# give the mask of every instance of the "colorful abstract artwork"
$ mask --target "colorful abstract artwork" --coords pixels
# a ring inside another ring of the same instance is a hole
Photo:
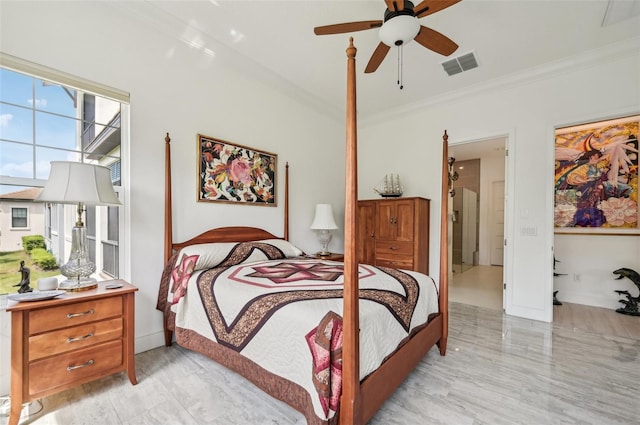
[[[198,134],[198,144],[199,163],[198,176],[198,201],[216,201],[258,205],[276,206],[276,183],[277,155],[234,144],[222,140]]]
[[[640,115],[557,129],[555,137],[555,197],[554,220],[556,233],[583,233],[640,234],[638,207],[638,138]]]

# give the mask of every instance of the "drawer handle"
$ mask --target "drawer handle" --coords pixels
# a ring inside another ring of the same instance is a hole
[[[89,314],[93,314],[94,313],[94,309],[90,309],[90,310],[84,312],[78,313],[69,313],[67,314],[67,318],[71,319],[72,318]]]
[[[95,363],[93,359],[91,359],[86,362],[82,364],[76,365],[71,365],[67,366],[67,371],[73,371],[73,370],[89,366],[94,364]]]
[[[75,342],[78,341],[86,339],[94,336],[94,333],[92,332],[88,334],[80,337],[71,337],[67,338],[67,343]]]
[[[394,246],[392,246],[388,249],[393,250],[397,250],[398,248]]]

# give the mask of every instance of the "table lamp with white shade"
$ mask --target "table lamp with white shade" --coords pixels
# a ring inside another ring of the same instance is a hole
[[[322,246],[322,250],[316,254],[322,257],[323,256],[330,256],[331,253],[328,250],[328,246],[332,238],[331,230],[338,229],[333,216],[332,205],[330,204],[317,204],[316,207],[314,219],[309,229],[317,230],[318,239]]]
[[[94,262],[90,260],[87,245],[87,231],[82,219],[82,214],[85,210],[86,205],[94,206],[115,205],[121,204],[114,191],[109,168],[100,165],[76,162],[52,161],[49,178],[43,190],[35,200],[41,202],[47,202],[61,204],[77,204],[77,220],[72,230],[72,242],[71,251],[68,262],[60,267],[61,272],[67,279],[59,283],[58,288],[69,291],[90,289],[97,286],[96,279],[90,276],[97,270]]]

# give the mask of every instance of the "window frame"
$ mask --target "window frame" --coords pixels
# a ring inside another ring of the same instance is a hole
[[[24,231],[30,229],[30,210],[28,206],[17,207],[11,206],[11,230],[19,230]],[[25,222],[25,226],[16,226],[15,223],[16,218],[24,218]],[[15,217],[14,212],[18,210],[23,210],[26,212],[25,217]]]
[[[128,205],[129,195],[129,169],[130,161],[128,157],[130,153],[130,97],[129,93],[109,86],[72,75],[4,53],[0,51],[0,68],[26,75],[36,79],[45,80],[61,86],[80,91],[88,95],[97,96],[119,102],[120,106],[120,150],[118,158],[107,154],[104,158],[114,158],[120,168],[120,186],[113,186],[122,204],[119,208],[117,228],[119,249],[118,256],[119,278],[130,280],[131,266],[131,260],[129,256],[131,243],[130,238],[130,209]],[[44,232],[61,240],[60,246],[64,245],[65,240],[64,210],[64,205],[45,205],[43,218],[44,222]],[[47,179],[37,178],[34,172],[33,178],[0,175],[0,185],[5,185],[31,187],[43,187]],[[89,152],[84,151],[82,140],[77,150],[80,154],[79,158],[86,158]],[[68,256],[68,249],[64,247],[64,258]],[[27,228],[19,227],[18,229],[24,230]],[[59,261],[67,262],[65,258]]]

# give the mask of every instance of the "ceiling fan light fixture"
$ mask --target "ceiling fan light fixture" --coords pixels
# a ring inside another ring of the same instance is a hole
[[[403,15],[399,15],[387,20],[379,30],[379,39],[385,44],[390,47],[403,45],[413,40],[420,30],[420,24],[418,20],[415,16]]]

